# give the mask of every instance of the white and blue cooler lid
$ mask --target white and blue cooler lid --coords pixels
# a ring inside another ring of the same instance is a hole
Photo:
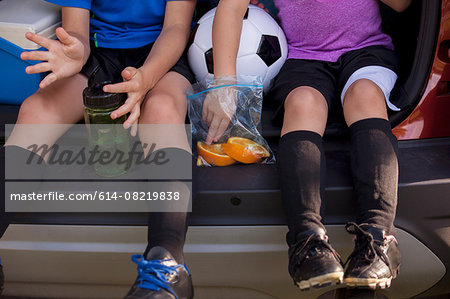
[[[24,49],[33,50],[41,47],[25,38],[25,33],[29,31],[50,38],[55,38],[55,31],[57,27],[61,25],[61,19],[60,6],[55,5],[42,0],[2,0],[0,3],[0,37]]]

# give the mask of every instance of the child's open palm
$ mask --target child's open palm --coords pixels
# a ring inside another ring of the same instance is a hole
[[[56,29],[56,35],[59,40],[53,40],[30,32],[26,33],[26,38],[47,49],[49,51],[36,51],[24,52],[20,55],[22,60],[41,60],[43,62],[27,67],[25,71],[30,74],[46,72],[50,72],[40,83],[39,87],[44,88],[58,80],[72,76],[80,72],[85,62],[85,45],[77,38],[69,34],[61,27]]]

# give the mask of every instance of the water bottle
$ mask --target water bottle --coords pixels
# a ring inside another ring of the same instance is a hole
[[[127,161],[130,149],[129,133],[124,129],[122,125],[126,119],[126,114],[113,120],[110,113],[119,108],[125,101],[128,95],[121,93],[107,93],[103,91],[103,86],[112,82],[103,82],[94,84],[91,82],[88,87],[83,90],[84,112],[85,123],[87,125],[89,137],[89,145],[91,156],[95,171],[99,176],[108,177],[114,177],[125,173],[127,169]]]

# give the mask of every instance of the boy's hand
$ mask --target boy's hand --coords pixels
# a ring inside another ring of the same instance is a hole
[[[236,110],[237,94],[235,87],[222,87],[209,91],[203,104],[202,120],[207,123],[209,127],[206,143],[210,144],[213,142],[217,142],[226,130]]]
[[[69,34],[61,27],[56,29],[56,35],[59,40],[54,40],[29,32],[26,33],[26,38],[47,49],[49,51],[36,51],[22,52],[20,56],[22,60],[42,60],[43,62],[28,67],[24,70],[29,74],[46,72],[50,72],[40,83],[39,87],[44,88],[56,81],[60,79],[72,76],[80,72],[85,62],[85,45],[77,38]]]
[[[115,119],[130,112],[129,116],[123,125],[125,129],[132,127],[130,135],[135,136],[137,131],[137,122],[140,115],[140,109],[141,103],[147,93],[150,89],[147,85],[142,70],[132,67],[126,67],[121,74],[124,81],[120,83],[106,85],[102,88],[105,92],[118,93],[127,93],[128,97],[124,104],[116,110],[111,113],[111,118]]]

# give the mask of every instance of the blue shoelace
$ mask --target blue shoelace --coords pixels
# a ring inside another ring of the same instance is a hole
[[[138,265],[138,280],[139,284],[138,287],[151,290],[158,291],[162,289],[166,290],[172,294],[177,298],[176,294],[173,291],[170,286],[172,284],[177,283],[169,281],[171,275],[178,274],[178,268],[183,268],[189,273],[186,268],[182,265],[167,266],[161,263],[173,260],[174,259],[156,260],[145,260],[144,256],[136,254],[132,256],[132,261]]]

